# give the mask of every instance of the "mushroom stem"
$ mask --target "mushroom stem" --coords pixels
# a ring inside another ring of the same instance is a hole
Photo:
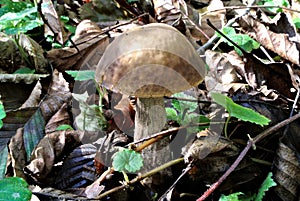
[[[151,135],[161,131],[164,127],[166,122],[166,113],[164,105],[164,100],[162,96],[158,98],[139,98],[137,99],[135,119],[135,123],[134,140],[136,141],[151,136]],[[170,160],[171,156],[169,146],[169,138],[164,138],[157,142],[144,149],[142,153],[144,161],[144,168],[141,172],[145,172],[164,164]],[[152,177],[148,182],[155,188],[155,186],[166,182],[167,176],[171,177],[171,169],[167,169]]]

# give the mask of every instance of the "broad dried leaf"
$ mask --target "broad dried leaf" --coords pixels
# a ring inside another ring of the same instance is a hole
[[[87,64],[90,69],[96,66],[109,42],[108,41],[108,37],[105,35],[100,35],[103,33],[99,27],[94,23],[87,20],[83,20],[78,26],[73,40],[77,47],[67,47],[60,49],[53,49],[47,53],[47,57],[50,61],[54,67],[60,71],[71,70],[79,70],[83,65]]]
[[[48,91],[48,95],[45,99],[40,105],[40,107],[46,122],[61,108],[64,103],[68,103],[71,99],[71,94],[69,91],[69,85],[63,77],[61,73],[60,73],[56,70],[54,70],[51,84],[50,85]]]
[[[96,173],[94,169],[94,159],[97,149],[94,145],[90,144],[84,144],[74,149],[67,157],[63,162],[63,164],[59,171],[55,180],[55,186],[59,189],[66,189],[70,190],[72,188],[80,188],[85,187],[93,182],[96,178]]]
[[[184,152],[184,158],[186,163],[195,159],[195,160],[199,160],[203,159],[213,151],[215,147],[219,140],[220,135],[214,131],[212,131],[207,129],[199,132],[199,134],[196,134],[200,137],[194,141],[191,145],[187,145],[190,147],[188,149],[184,148],[187,150],[185,154]]]
[[[207,24],[207,20],[210,20],[212,24],[219,29],[223,29],[222,28],[226,23],[226,17],[225,19],[226,10],[212,11],[215,10],[224,8],[223,1],[219,0],[212,0],[207,8],[202,10],[206,11],[204,15],[200,14],[199,24],[201,29],[205,34],[207,36],[205,36],[201,33],[199,33],[196,35],[200,37],[201,41],[203,44],[207,42],[209,38],[210,38],[215,34],[215,30],[213,29],[208,25]],[[197,33],[195,30],[191,33],[193,34]]]
[[[68,104],[66,103],[64,103],[60,109],[54,114],[48,122],[45,128],[45,133],[47,134],[55,131],[58,126],[65,124],[69,125],[71,124],[69,112],[68,114]]]
[[[256,40],[262,45],[272,51],[276,53],[282,57],[288,60],[297,65],[299,65],[300,64],[299,51],[297,47],[299,45],[297,42],[293,42],[289,40],[289,38],[287,34],[280,33],[276,33],[271,31],[263,24],[257,21],[252,17],[248,15],[241,18],[240,17],[239,23],[242,28],[245,29],[248,34]]]
[[[240,89],[245,87],[245,84],[239,83],[244,75],[244,64],[240,57],[236,54],[231,54],[215,52],[208,49],[205,53],[206,58],[206,62],[209,67],[209,71],[207,76],[205,78],[205,83],[208,90],[211,91],[227,92],[230,90],[236,91]]]
[[[39,181],[48,181],[51,179],[47,176],[51,171],[57,159],[61,157],[64,152],[66,153],[70,150],[79,145],[84,133],[80,131],[57,131],[50,134],[47,134],[38,144],[35,148],[31,157],[31,161],[29,165],[27,165],[25,170],[30,176]]]
[[[34,107],[38,107],[41,99],[42,87],[41,83],[39,82],[41,81],[38,81],[32,91],[29,97],[25,102],[25,103],[22,104],[21,108]]]
[[[45,25],[45,35],[52,35],[56,34],[56,40],[63,44],[66,38],[66,36],[62,25],[58,15],[51,0],[43,0],[43,3],[41,7],[42,13],[47,21],[49,26],[51,26],[52,30],[56,33],[53,33],[47,25]]]
[[[296,152],[291,149],[283,143],[281,142],[280,141],[279,146],[277,152],[276,151],[277,155],[274,161],[274,179],[277,184],[274,191],[282,200],[296,200],[299,198],[297,193],[299,188],[300,182],[299,184],[300,178],[300,165],[299,161],[296,157]]]
[[[1,147],[0,148],[0,180],[4,178],[5,177],[6,167],[8,154],[8,150],[7,146],[3,146]]]
[[[80,8],[79,11],[81,19],[90,19],[90,20],[95,22],[108,21],[124,19],[125,15],[120,9],[119,10],[114,2],[115,1],[108,0],[94,0],[88,3],[87,3]]]
[[[26,178],[23,169],[25,167],[26,163],[26,153],[23,138],[23,128],[21,128],[17,130],[15,135],[11,138],[9,145],[9,154],[11,158],[11,165],[13,169],[13,176],[17,176],[19,177]]]
[[[35,147],[42,138],[44,135],[45,121],[40,109],[38,109],[35,113],[28,121],[24,126],[23,136],[25,149],[26,151],[26,156],[27,160],[26,161],[28,162],[30,158],[32,152]]]
[[[48,61],[44,56],[43,52],[44,52],[43,48],[35,41],[28,36],[24,34],[20,34],[18,41],[19,44],[23,50],[24,51],[26,52],[28,60],[30,61],[31,68],[35,68],[36,72],[39,73],[48,73],[49,71],[49,65]]]

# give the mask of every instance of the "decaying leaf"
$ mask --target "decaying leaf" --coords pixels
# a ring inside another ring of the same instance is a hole
[[[21,128],[17,130],[15,135],[11,138],[9,145],[9,154],[11,158],[11,165],[13,169],[13,175],[16,176],[24,178],[26,178],[23,169],[26,164],[26,155],[24,143],[22,136],[23,134],[23,128]]]
[[[45,128],[45,132],[46,134],[49,133],[54,132],[58,126],[65,124],[69,125],[71,124],[69,112],[68,114],[68,104],[66,103],[65,102],[57,112],[58,113],[54,114],[48,122]]]
[[[25,74],[0,74],[0,91],[1,99],[3,103],[6,110],[12,110],[17,109],[22,106],[23,103],[27,100],[35,86],[38,80],[46,78],[49,75],[43,74],[29,74],[31,75]]]
[[[298,193],[299,189],[300,181],[300,163],[298,159],[296,157],[296,152],[284,144],[285,143],[280,142],[278,147],[276,159],[274,161],[274,179],[277,184],[277,185],[274,190],[277,195],[283,200],[297,200],[299,195]]]
[[[298,42],[294,42],[290,40],[288,35],[283,33],[276,33],[268,29],[268,27],[263,24],[259,22],[249,15],[245,16],[243,16],[239,21],[240,26],[252,37],[256,40],[262,45],[268,49],[276,53],[287,60],[288,60],[297,65],[299,65],[300,63],[299,53],[298,46],[299,46]]]
[[[60,71],[69,70],[79,70],[86,63],[91,70],[97,64],[101,57],[105,49],[108,44],[108,37],[105,35],[100,35],[103,33],[99,27],[94,23],[88,20],[83,20],[78,26],[74,38],[74,42],[77,47],[67,47],[60,49],[55,49],[51,50],[47,53],[47,57],[50,61],[54,67]]]
[[[66,38],[65,32],[64,31],[63,26],[62,26],[57,13],[53,4],[52,1],[48,0],[43,0],[43,4],[41,7],[41,9],[42,13],[47,21],[48,25],[51,26],[51,27],[54,32],[53,34],[52,32],[48,26],[45,26],[45,34],[48,35],[56,35],[56,40],[63,44]]]
[[[205,130],[199,132],[201,133],[197,134],[200,137],[194,141],[189,147],[184,155],[185,160],[186,162],[194,160],[199,160],[203,159],[209,154],[212,152],[219,140],[220,135],[217,133],[213,131],[207,129]]]
[[[205,83],[208,90],[211,91],[227,92],[230,90],[237,91],[237,90],[245,87],[245,84],[241,82],[244,74],[244,64],[240,57],[236,54],[219,53],[209,50],[205,51],[206,58],[206,62],[209,67],[209,71],[207,76],[205,78]]]
[[[21,48],[28,54],[24,56],[26,56],[30,63],[26,65],[29,65],[36,70],[37,73],[49,73],[49,65],[48,61],[44,56],[44,51],[43,49],[38,43],[28,36],[24,34],[20,34],[19,38],[18,39],[19,48]]]
[[[30,176],[36,180],[40,181],[44,181],[45,178],[48,183],[50,179],[48,176],[57,160],[64,152],[66,153],[70,150],[78,145],[83,137],[84,133],[80,131],[57,131],[50,134],[47,134],[38,144],[33,151],[29,165],[27,165],[25,170]]]

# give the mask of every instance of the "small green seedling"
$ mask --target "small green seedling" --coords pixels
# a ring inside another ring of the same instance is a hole
[[[230,27],[225,27],[222,29],[222,33],[223,33],[234,42],[247,52],[250,53],[252,50],[257,49],[260,47],[260,43],[259,43],[253,39],[249,36],[245,34],[238,34],[236,33],[234,28]],[[243,55],[243,54],[240,49],[239,49],[233,44],[225,38],[223,37],[218,33],[217,34],[216,32],[217,36],[221,37],[221,40],[218,42],[224,42],[230,46],[233,46],[236,52],[241,56]]]
[[[122,149],[114,154],[112,163],[114,170],[121,172],[125,172],[134,173],[139,170],[143,165],[143,159],[140,153],[130,149]]]
[[[271,120],[255,111],[249,108],[244,107],[235,103],[228,97],[222,94],[213,92],[212,91],[211,95],[214,101],[226,109],[229,115],[226,122],[224,130],[225,132],[225,137],[229,137],[227,135],[227,126],[231,117],[235,117],[243,121],[247,121],[253,123],[263,126],[268,125]]]
[[[184,126],[191,124],[205,123],[209,123],[210,121],[208,118],[203,115],[198,114],[197,111],[198,107],[198,103],[196,102],[190,101],[186,101],[174,99],[173,98],[171,103],[172,107],[166,107],[167,118],[170,120],[176,121],[179,125]],[[209,127],[209,125],[205,126],[191,126],[187,128],[188,133],[193,133],[198,132],[205,129]],[[197,100],[191,96],[187,95],[183,93],[178,93],[173,95],[174,98],[186,99],[191,100]]]
[[[273,180],[272,176],[272,172],[269,172],[269,173],[264,181],[260,187],[257,194],[254,194],[249,196],[245,196],[245,194],[241,192],[234,193],[227,196],[223,195],[220,197],[219,201],[262,201],[264,196],[265,196],[265,192],[267,192],[270,188],[275,186],[277,185],[275,181]]]
[[[28,184],[27,183],[24,179],[17,177],[10,177],[0,180],[0,200],[7,201],[28,201],[31,199],[32,193],[28,188]]]

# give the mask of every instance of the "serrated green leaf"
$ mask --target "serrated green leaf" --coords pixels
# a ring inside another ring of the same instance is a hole
[[[28,201],[31,199],[32,193],[27,187],[29,187],[28,186],[27,182],[23,179],[18,177],[10,177],[0,180],[0,201]]]
[[[226,196],[225,195],[221,195],[220,199],[218,200],[221,201],[239,201],[239,197],[237,196],[242,195],[244,194],[240,192],[236,192],[238,193],[234,193]]]
[[[275,181],[272,178],[272,172],[270,172],[267,176],[263,183],[262,184],[259,190],[256,198],[255,201],[262,201],[263,197],[265,196],[265,192],[269,190],[272,187],[277,185]]]
[[[175,121],[179,120],[178,119],[178,115],[175,109],[167,107],[168,108],[164,108],[166,109],[167,119]]]
[[[6,145],[1,147],[2,149],[0,151],[0,179],[3,179],[5,177],[6,167],[7,160],[8,154],[8,149]]]
[[[54,130],[58,131],[63,130],[74,130],[72,126],[65,124],[59,126]]]
[[[270,121],[271,120],[262,115],[249,108],[244,107],[235,103],[228,97],[222,94],[212,92],[211,95],[215,102],[220,105],[224,107],[228,112],[230,116],[235,117],[243,121],[248,121],[262,126],[267,125],[268,125]]]
[[[95,71],[89,70],[75,71],[69,70],[71,71],[67,71],[65,72],[72,76],[75,80],[79,81],[83,81],[93,79],[95,78]]]
[[[129,171],[127,172],[133,173],[139,170],[143,165],[143,159],[140,153],[136,152],[133,150],[127,149],[123,149],[123,150],[116,153],[115,154],[113,157],[113,162],[112,164],[115,170],[120,172],[125,171]]]

